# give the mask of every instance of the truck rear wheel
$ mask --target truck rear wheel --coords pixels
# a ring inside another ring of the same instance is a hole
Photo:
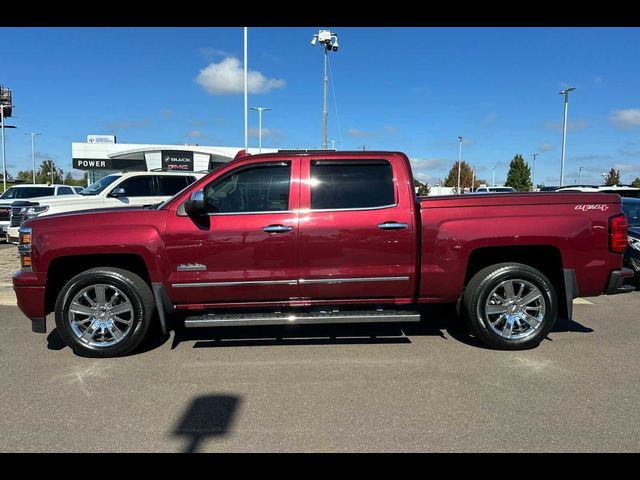
[[[76,354],[89,357],[112,357],[125,355],[137,347],[145,338],[149,329],[155,308],[153,295],[147,283],[137,275],[127,270],[109,267],[98,267],[83,272],[75,276],[63,287],[58,296],[55,308],[55,320],[61,338]]]
[[[474,275],[465,290],[463,301],[463,312],[465,321],[473,334],[484,343],[496,349],[511,350],[519,350],[535,347],[545,338],[553,327],[557,317],[557,296],[554,286],[540,271],[521,263],[501,263],[484,268]]]

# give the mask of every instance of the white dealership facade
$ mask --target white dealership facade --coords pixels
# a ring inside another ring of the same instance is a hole
[[[125,171],[149,171],[158,169],[182,171],[207,171],[215,169],[220,164],[232,160],[243,147],[157,144],[121,144],[115,143],[115,137],[109,142],[97,137],[108,137],[104,136],[89,135],[87,143],[77,142],[72,142],[72,165],[74,169],[86,171],[88,175],[88,182],[92,183],[108,174]],[[262,148],[262,153],[276,152],[276,149]],[[249,153],[258,154],[258,148],[248,148]]]

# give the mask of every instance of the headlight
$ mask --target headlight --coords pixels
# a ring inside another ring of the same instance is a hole
[[[32,218],[37,216],[42,213],[43,213],[49,210],[49,206],[36,206],[32,207],[27,207],[27,208],[23,210],[23,215],[26,217]]]
[[[630,247],[640,251],[640,239],[633,237],[629,236],[628,239],[628,243]]]

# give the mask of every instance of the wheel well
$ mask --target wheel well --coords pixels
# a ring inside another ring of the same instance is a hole
[[[48,269],[47,284],[45,296],[45,306],[47,314],[54,310],[57,297],[63,286],[72,278],[76,275],[91,268],[100,267],[115,267],[124,269],[132,272],[140,276],[145,282],[151,286],[150,278],[147,267],[142,257],[134,254],[99,254],[97,255],[84,255],[60,257],[53,260],[50,264]]]
[[[562,300],[566,297],[564,284],[562,256],[558,248],[551,246],[505,246],[501,247],[487,247],[474,250],[469,257],[464,285],[466,286],[471,279],[477,272],[486,267],[494,264],[506,262],[515,262],[525,264],[542,272],[552,283],[558,295],[559,311],[560,315],[567,315],[566,301]]]

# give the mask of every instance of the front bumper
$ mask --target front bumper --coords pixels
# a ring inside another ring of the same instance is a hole
[[[632,291],[635,289],[632,285],[624,284],[625,279],[634,278],[634,271],[630,269],[626,268],[622,268],[622,269],[611,272],[609,282],[605,294],[609,295],[614,294],[623,293],[627,293]]]
[[[45,323],[46,313],[46,303],[45,294],[46,292],[45,281],[39,273],[19,271],[13,275],[13,288],[16,294],[17,301],[17,305],[22,312],[32,321],[32,331],[39,333],[46,333],[46,327]]]
[[[21,227],[8,227],[6,234],[7,242],[18,245],[19,241],[19,228]]]

